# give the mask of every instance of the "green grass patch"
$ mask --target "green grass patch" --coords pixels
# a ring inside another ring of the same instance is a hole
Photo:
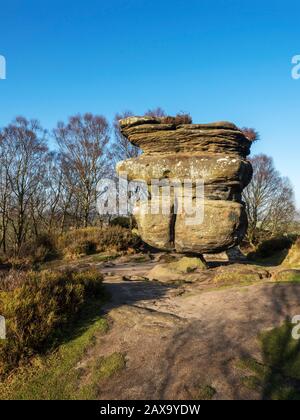
[[[126,364],[125,355],[121,353],[114,353],[105,358],[104,357],[97,359],[94,363],[89,366],[91,373],[88,383],[81,387],[79,395],[80,399],[89,400],[96,399],[99,393],[101,385],[101,381],[110,377],[116,374],[125,368]]]
[[[93,375],[94,381],[99,381],[99,380],[111,377],[114,374],[121,370],[125,367],[125,357],[123,354],[119,353],[114,353],[106,358],[101,358],[96,361],[93,367]]]
[[[254,391],[260,389],[262,385],[262,384],[259,377],[253,376],[247,376],[242,378],[242,384],[247,388]]]
[[[295,270],[285,270],[275,274],[274,279],[277,282],[300,283],[300,269],[298,272]]]
[[[237,362],[236,367],[237,367],[250,373],[254,373],[258,375],[259,376],[265,376],[268,372],[268,368],[262,364],[258,363],[255,359],[251,358],[244,358]]]
[[[259,339],[261,347],[262,359],[262,364],[252,358],[244,358],[237,363],[236,367],[242,370],[244,375],[242,378],[242,382],[247,388],[260,391],[262,399],[271,400],[300,400],[300,341],[292,338],[292,330],[296,326],[287,321],[280,327],[260,334]]]
[[[248,285],[260,280],[258,276],[254,273],[249,274],[237,273],[233,271],[232,273],[228,272],[217,274],[214,279],[214,283],[225,286],[226,285]]]
[[[8,378],[1,383],[0,388],[0,399],[25,400],[63,400],[86,399],[96,399],[99,389],[99,381],[112,375],[125,366],[124,355],[114,354],[106,358],[99,359],[95,365],[81,368],[80,362],[84,359],[87,352],[95,343],[97,337],[107,332],[108,328],[108,324],[106,320],[100,317],[99,313],[102,303],[94,301],[90,303],[82,314],[81,319],[64,333],[64,342],[58,347],[56,351],[49,353],[44,356],[37,356],[33,358],[29,364],[19,368]],[[82,381],[82,378],[91,372],[88,382]]]
[[[205,386],[200,386],[199,389],[196,394],[194,399],[197,400],[201,400],[203,401],[208,400],[212,400],[216,393],[216,391],[212,386],[208,385],[203,385]]]
[[[92,256],[92,261],[97,262],[107,262],[112,261],[118,258],[121,254],[119,253],[117,254],[96,254]]]

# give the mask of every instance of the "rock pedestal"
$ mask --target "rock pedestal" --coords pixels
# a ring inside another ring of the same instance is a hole
[[[144,153],[139,157],[121,162],[117,165],[117,172],[127,173],[129,180],[143,180],[150,186],[152,179],[176,179],[183,183],[187,178],[194,186],[198,180],[202,179],[204,183],[204,218],[201,224],[186,224],[187,216],[184,211],[179,214],[172,213],[168,214],[145,214],[137,205],[136,217],[142,239],[150,245],[163,250],[175,250],[181,253],[215,253],[224,251],[239,244],[244,236],[247,228],[247,219],[244,206],[241,197],[242,191],[250,181],[252,176],[252,168],[250,163],[246,158],[250,151],[251,143],[235,125],[227,122],[221,122],[210,124],[178,124],[176,118],[130,117],[120,121],[121,132],[131,143],[141,148]]]

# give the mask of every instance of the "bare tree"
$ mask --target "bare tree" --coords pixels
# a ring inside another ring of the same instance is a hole
[[[298,209],[296,212],[294,221],[293,226],[293,233],[298,234],[300,234],[300,212]]]
[[[2,172],[1,194],[2,208],[2,245],[5,250],[9,225],[10,227],[15,254],[18,255],[20,250],[26,239],[27,234],[31,233],[32,214],[30,210],[32,205],[36,206],[39,198],[39,192],[44,181],[44,167],[48,157],[48,150],[45,139],[46,132],[35,119],[29,121],[22,117],[18,117],[14,122],[3,129],[1,146],[2,164],[1,172]]]
[[[67,124],[60,122],[54,131],[54,135],[59,146],[62,162],[63,173],[66,179],[66,185],[69,190],[69,198],[75,200],[75,214],[79,216],[82,225],[86,227],[90,224],[96,211],[97,189],[97,184],[101,178],[105,176],[109,170],[109,166],[107,148],[109,141],[109,126],[107,121],[103,116],[88,114],[71,116]]]
[[[114,137],[112,149],[112,152],[114,163],[124,160],[136,157],[140,155],[141,151],[139,148],[131,144],[126,137],[122,135],[119,124],[120,119],[129,117],[133,115],[131,111],[127,111],[116,115],[114,119],[113,125]]]
[[[11,190],[8,173],[9,164],[9,160],[12,158],[8,156],[7,147],[4,136],[0,132],[0,204],[1,226],[1,234],[0,245],[2,248],[4,255],[7,250],[7,244],[8,222],[9,206],[11,195]]]
[[[38,234],[40,229],[44,233],[54,233],[59,226],[60,221],[62,217],[62,211],[60,205],[61,205],[63,186],[63,175],[60,163],[60,158],[59,154],[55,152],[48,153],[48,158],[45,164],[44,171],[44,182],[41,184],[37,200],[32,203],[32,217],[33,219],[35,232]]]
[[[295,206],[293,189],[288,178],[282,178],[274,166],[273,159],[265,155],[257,155],[251,159],[254,173],[252,181],[244,191],[243,195],[246,205],[249,223],[248,232],[248,239],[251,244],[255,245],[262,235],[267,235],[271,236],[287,232],[295,217]]]

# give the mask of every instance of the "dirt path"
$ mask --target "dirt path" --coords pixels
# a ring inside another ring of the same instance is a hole
[[[177,287],[144,281],[123,281],[120,276],[121,270],[116,270],[117,276],[106,277],[105,284],[113,299],[105,308],[105,312],[111,322],[111,329],[105,336],[100,338],[89,357],[106,356],[114,352],[120,352],[126,355],[126,368],[122,371],[101,385],[100,399],[174,399],[197,398],[201,386],[210,385],[216,390],[215,399],[239,399],[260,398],[259,393],[251,391],[241,385],[241,373],[236,367],[236,362],[245,356],[260,357],[257,335],[263,330],[278,326],[289,316],[300,314],[300,284],[281,284],[269,283],[204,292],[197,284]],[[126,265],[126,272],[136,273]],[[137,272],[143,275],[143,266]]]

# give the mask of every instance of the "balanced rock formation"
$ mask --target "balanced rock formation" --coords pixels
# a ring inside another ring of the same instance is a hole
[[[117,172],[122,173],[127,173],[128,180],[144,180],[149,186],[149,196],[151,200],[158,200],[151,196],[150,184],[152,179],[167,180],[176,179],[183,183],[188,178],[193,186],[199,179],[204,181],[204,218],[201,224],[186,224],[187,216],[184,210],[179,214],[175,214],[171,210],[170,214],[153,214],[142,211],[143,204],[138,205],[135,214],[142,239],[150,245],[163,250],[175,250],[181,253],[216,253],[224,251],[239,244],[244,236],[247,228],[247,218],[241,196],[243,190],[252,179],[252,168],[250,163],[246,158],[250,151],[251,143],[235,125],[227,122],[219,122],[211,124],[181,124],[176,118],[130,117],[120,121],[121,132],[133,144],[141,148],[144,153],[138,157],[121,162],[117,165]]]

